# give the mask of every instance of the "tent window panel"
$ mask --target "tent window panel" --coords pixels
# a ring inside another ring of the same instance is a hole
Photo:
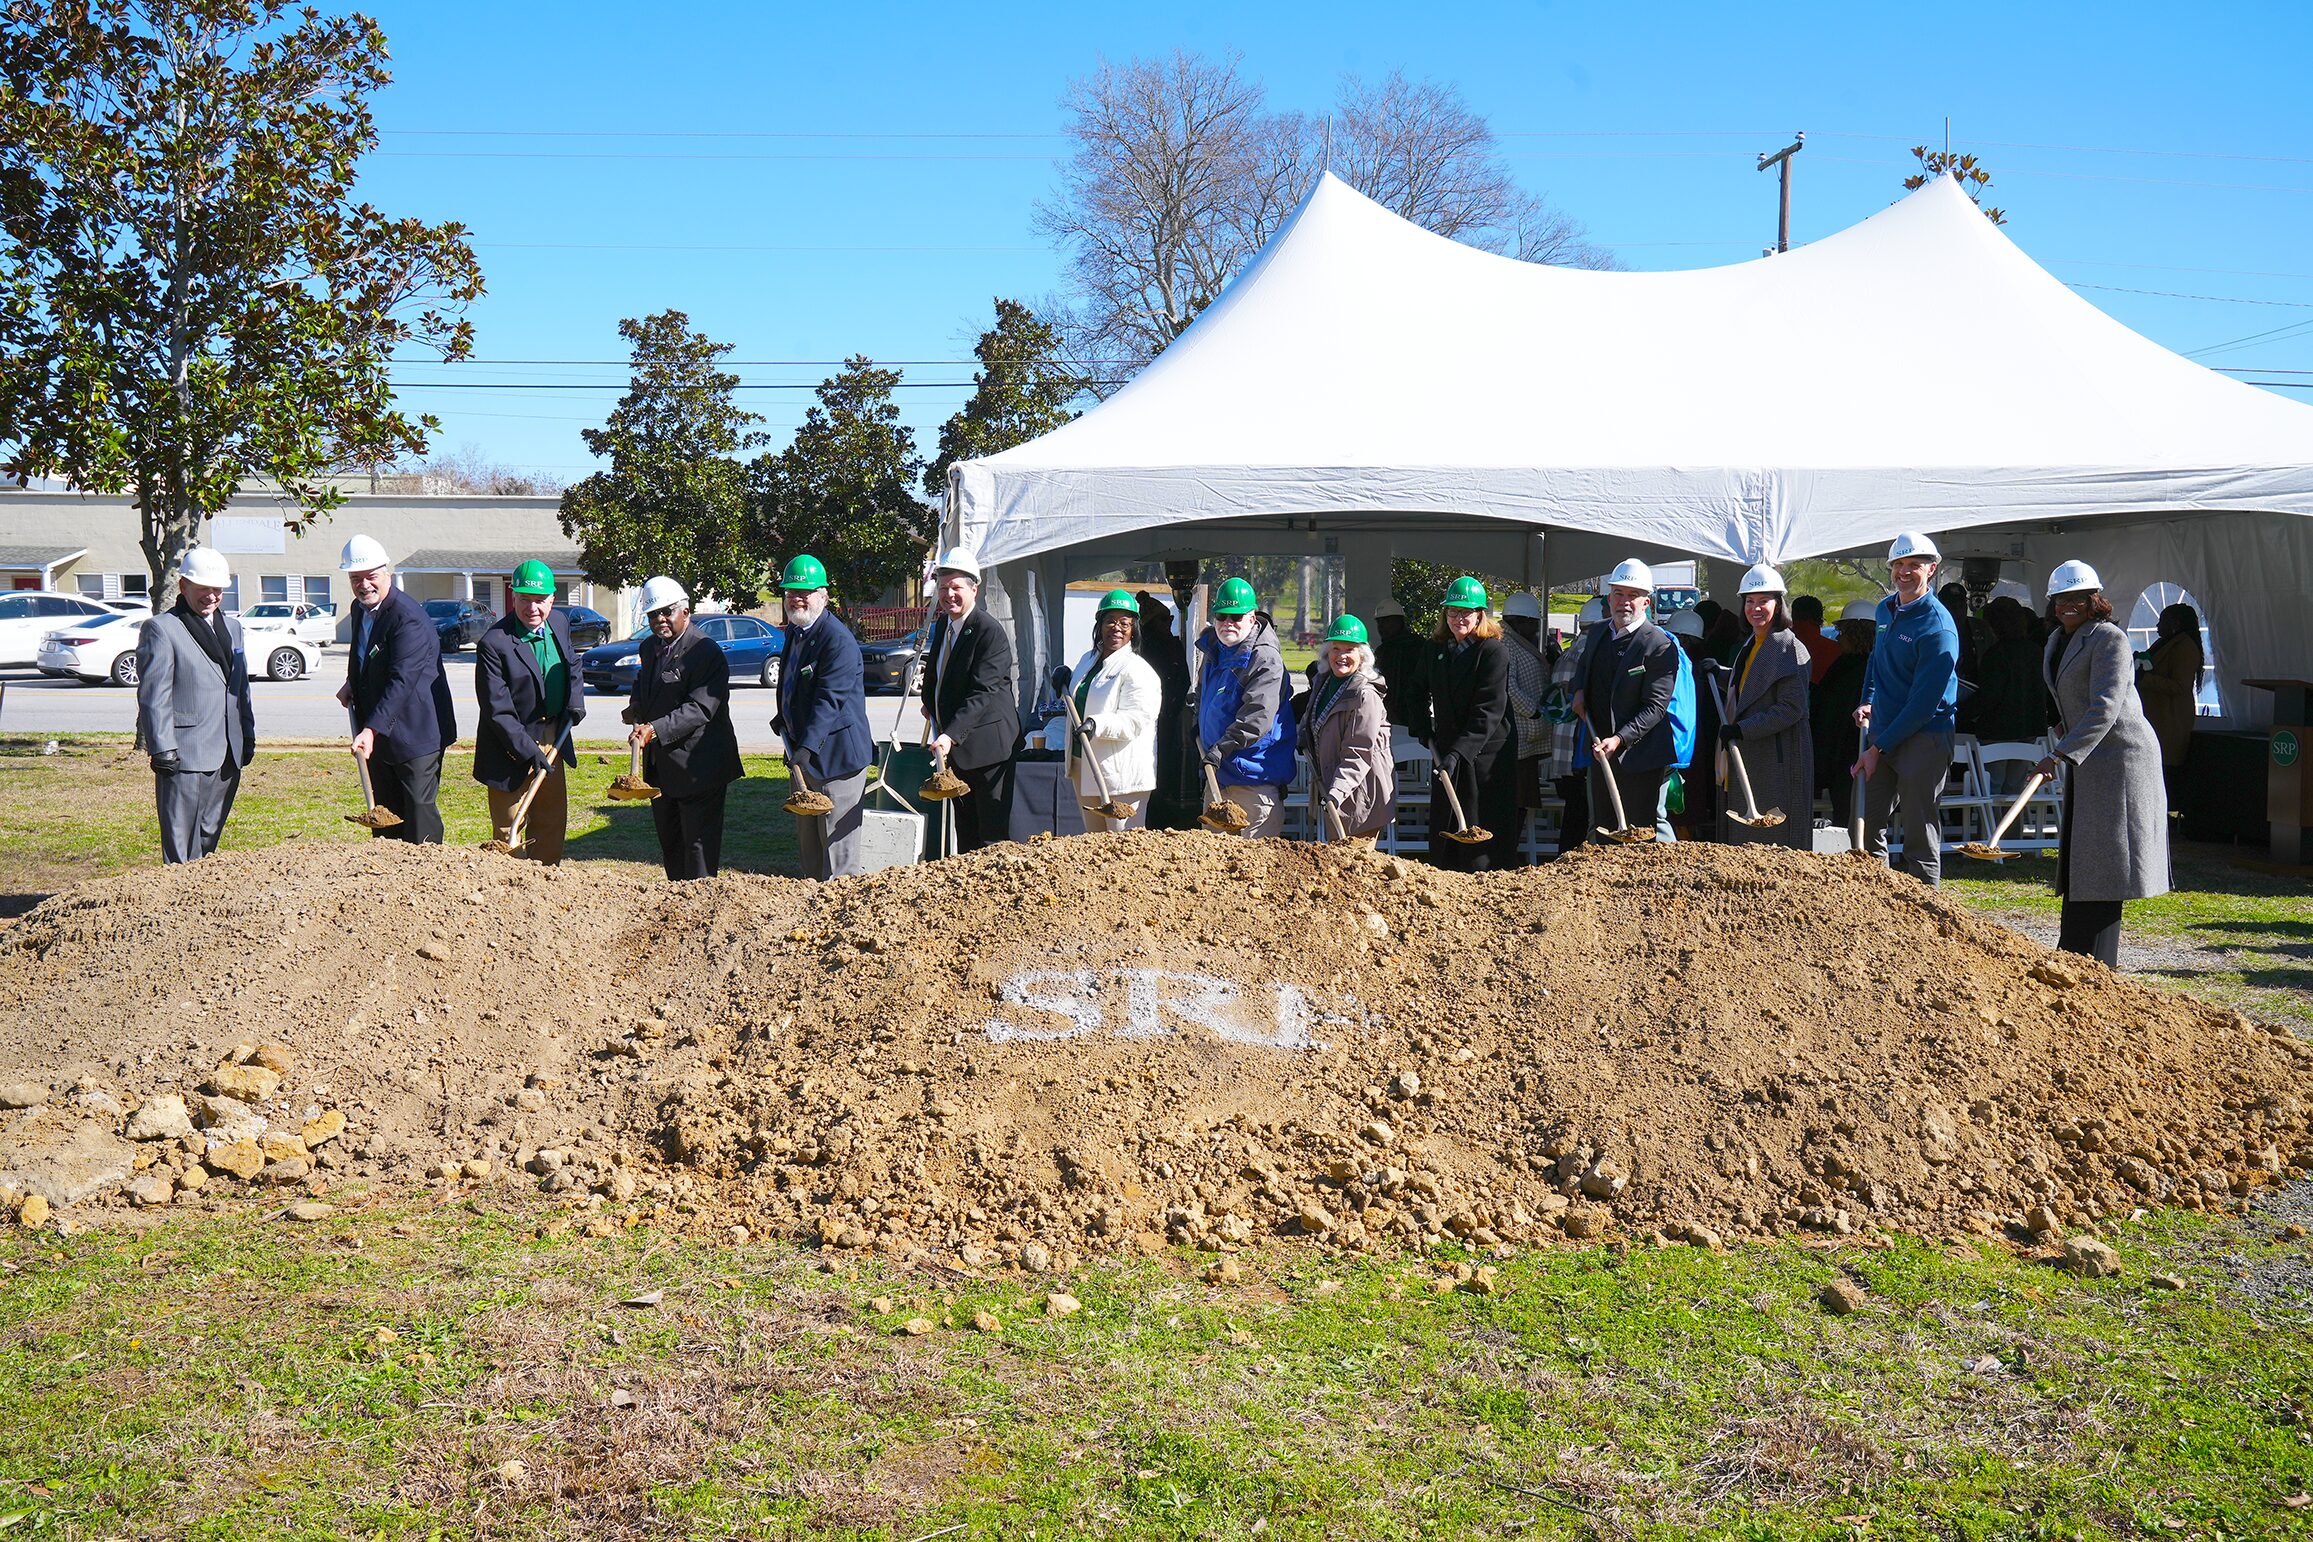
[[[2212,718],[2221,715],[2217,668],[2218,658],[2206,610],[2183,585],[2160,580],[2147,587],[2137,598],[2126,627],[2132,647],[2140,656],[2149,651],[2158,638],[2161,617],[2172,606],[2189,606],[2197,618],[2204,665],[2196,691],[2196,716]]]

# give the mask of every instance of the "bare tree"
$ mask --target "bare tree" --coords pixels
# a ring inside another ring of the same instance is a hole
[[[563,492],[565,484],[550,476],[526,474],[493,461],[480,446],[463,442],[454,450],[437,452],[409,470],[420,479],[421,490],[427,494],[479,494],[504,496],[549,495]]]

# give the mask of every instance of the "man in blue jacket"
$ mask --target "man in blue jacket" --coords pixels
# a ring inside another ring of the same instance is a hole
[[[512,813],[535,775],[540,779],[525,814],[523,856],[551,866],[562,861],[567,833],[567,760],[572,748],[567,736],[585,716],[582,672],[565,613],[554,604],[555,582],[549,564],[533,558],[519,565],[511,585],[511,608],[476,644],[475,682],[479,714],[472,775],[484,786],[495,838],[512,842]]]
[[[786,626],[774,728],[786,741],[788,761],[809,787],[831,799],[834,811],[822,817],[798,816],[797,831],[803,877],[819,880],[861,873],[861,802],[873,745],[865,708],[861,653],[855,637],[828,609],[828,580],[822,562],[804,554],[787,563],[781,578]]]
[[[1885,861],[1889,850],[1888,826],[1900,805],[1905,848],[1897,867],[1932,886],[1940,883],[1940,832],[1937,806],[1948,776],[1956,727],[1958,635],[1950,614],[1933,593],[1932,580],[1941,555],[1926,535],[1900,533],[1888,552],[1895,593],[1879,602],[1876,613],[1877,639],[1866,670],[1862,703],[1854,713],[1863,748],[1851,773],[1864,781],[1866,838],[1871,854]]]
[[[1250,838],[1274,837],[1283,831],[1284,795],[1296,772],[1294,727],[1279,643],[1269,618],[1258,611],[1254,587],[1241,577],[1224,581],[1212,605],[1212,623],[1196,643],[1202,658],[1198,687],[1198,741],[1205,762],[1214,768],[1223,797],[1247,815],[1248,825],[1241,833]]]
[[[444,750],[456,739],[453,701],[441,668],[440,636],[421,604],[394,585],[390,560],[379,541],[357,534],[343,548],[340,568],[347,575],[354,602],[347,680],[337,699],[350,710],[354,732],[352,752],[368,762],[376,800],[400,816],[403,823],[372,834],[419,843],[441,843],[444,829],[437,802]]]

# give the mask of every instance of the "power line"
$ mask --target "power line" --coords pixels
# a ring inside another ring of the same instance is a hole
[[[898,253],[907,254],[1012,253],[1049,251],[1047,247],[1027,245],[743,245],[529,242],[474,242],[477,249],[747,253]]]
[[[2313,329],[2313,321],[2287,324],[2258,333],[2188,351],[2185,356],[2191,357],[2223,351],[2263,340],[2270,340],[2307,331]]]
[[[2071,282],[2067,287],[2138,295],[2231,303],[2241,303],[2292,308],[2313,309],[2313,302],[2279,300],[2232,296],[2223,296],[2133,288],[2078,282]]]

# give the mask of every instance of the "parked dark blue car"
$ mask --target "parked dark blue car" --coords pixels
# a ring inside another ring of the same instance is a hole
[[[784,631],[753,616],[735,615],[694,615],[691,624],[723,649],[734,683],[753,680],[768,688],[777,685],[779,659],[784,647]],[[581,657],[582,672],[588,691],[624,696],[631,693],[638,673],[640,641],[649,635],[647,627],[628,639],[587,650]]]

